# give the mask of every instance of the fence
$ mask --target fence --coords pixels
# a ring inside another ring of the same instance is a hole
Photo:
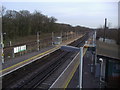
[[[40,50],[53,45],[52,43],[53,43],[56,37],[61,37],[62,38],[62,42],[65,42],[72,39],[77,38],[80,34],[81,36],[81,32],[77,32],[69,31],[68,32],[54,33],[52,33],[47,36],[41,37],[43,38],[39,37],[39,42],[37,41],[37,37],[35,41],[35,39],[31,41],[31,40],[26,41],[28,42],[24,42],[17,44],[12,45],[14,46],[5,47],[4,50],[4,57],[5,61],[8,60],[13,59],[13,58],[21,56],[29,53],[38,51],[38,46]],[[19,47],[23,45],[26,45],[26,49],[27,50],[23,51],[17,53],[14,53],[14,49],[15,47]]]

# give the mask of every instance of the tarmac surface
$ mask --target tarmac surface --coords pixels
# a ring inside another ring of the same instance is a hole
[[[11,66],[16,64],[20,62],[30,58],[34,56],[49,50],[55,47],[53,46],[45,48],[44,48],[39,51],[29,53],[22,56],[16,57],[12,59],[5,61],[6,62],[2,65],[2,69],[4,69]]]
[[[91,57],[92,55],[90,51],[87,51],[87,52],[84,57],[83,66],[83,85],[82,83],[83,86],[81,87],[86,88],[99,88],[99,78],[94,76],[96,75],[93,73],[91,73]],[[78,67],[74,75],[69,84],[67,88],[79,88],[79,67]]]

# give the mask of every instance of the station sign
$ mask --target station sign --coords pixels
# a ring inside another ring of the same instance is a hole
[[[14,49],[14,53],[18,53],[26,50],[26,45],[22,45],[24,46],[15,47]]]

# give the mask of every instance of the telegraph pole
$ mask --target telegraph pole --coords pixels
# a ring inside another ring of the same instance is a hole
[[[105,42],[106,33],[107,23],[107,18],[105,18],[105,22],[104,31],[104,35],[103,42]]]
[[[62,31],[61,34],[61,39],[60,43],[62,43]]]
[[[54,32],[52,32],[52,47],[54,44]]]
[[[3,50],[4,46],[3,41],[3,35],[1,31],[1,51],[2,63],[4,63],[4,55]]]
[[[37,32],[37,49],[39,52],[40,48],[40,44],[39,41],[40,43],[39,36],[40,32]]]
[[[67,39],[68,41],[68,37],[69,31],[67,31]]]
[[[120,45],[120,0],[118,3],[118,37],[117,44]]]

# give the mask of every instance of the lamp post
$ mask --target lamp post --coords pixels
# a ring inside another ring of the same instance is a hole
[[[80,62],[79,71],[80,69],[79,73],[80,77],[79,75],[79,87],[82,88],[82,77],[83,65],[83,47],[80,47],[80,54],[79,52],[80,56]]]
[[[61,46],[61,48],[59,49],[66,51],[72,52],[79,51],[80,58],[79,71],[79,87],[82,88],[82,77],[83,63],[83,47],[77,48],[78,47],[68,46]]]
[[[100,67],[101,68],[100,71],[100,88],[102,88],[102,82],[105,82],[102,80],[103,74],[103,59],[101,57],[99,60],[101,64]]]

